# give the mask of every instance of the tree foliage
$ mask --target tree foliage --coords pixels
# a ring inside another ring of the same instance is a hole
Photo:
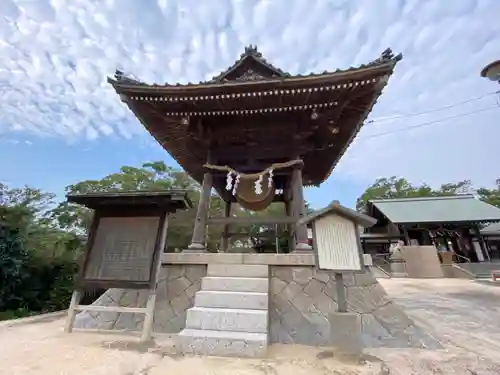
[[[20,301],[20,297],[17,291],[29,276],[25,264],[27,263],[29,255],[22,245],[20,240],[19,231],[7,225],[6,218],[8,215],[6,207],[0,207],[0,298],[0,311],[8,309],[12,306],[17,305]]]
[[[29,187],[22,189],[11,189],[2,184],[1,188],[0,219],[0,319],[17,317],[27,315],[35,311],[54,311],[66,308],[71,294],[72,280],[76,270],[76,259],[81,249],[81,243],[77,236],[53,226],[47,218],[50,202],[53,195]]]
[[[168,240],[169,249],[184,249],[190,244],[200,193],[200,185],[185,172],[169,167],[162,161],[143,163],[140,168],[127,166],[121,167],[119,172],[110,174],[99,180],[86,180],[66,187],[66,194],[79,194],[120,191],[157,191],[173,189],[186,190],[193,204],[193,208],[171,215],[169,219]],[[51,218],[64,230],[85,234],[90,225],[92,212],[84,207],[66,202],[62,202],[51,211]],[[236,205],[232,210],[232,216],[282,215],[283,205],[273,204],[268,209],[261,212],[253,212],[243,209]],[[207,243],[209,250],[215,251],[222,235],[222,226],[213,225],[208,227],[208,234]],[[212,194],[210,206],[210,216],[222,216],[224,211],[224,203],[218,195]],[[261,225],[254,225],[249,232],[254,234],[268,229]],[[232,228],[232,232],[238,231],[238,228]]]
[[[93,212],[83,207],[65,202],[55,203],[55,195],[32,187],[12,188],[0,183],[0,320],[7,310],[15,316],[31,311],[50,311],[65,308],[71,295],[73,277],[77,269],[77,262],[82,250],[81,236],[87,234]],[[170,250],[186,248],[190,244],[201,188],[187,173],[167,166],[162,161],[145,163],[141,167],[124,166],[118,171],[96,180],[85,180],[68,186],[65,192],[73,194],[126,191],[154,191],[176,189],[186,190],[194,208],[171,215],[169,221],[168,244]],[[402,177],[378,178],[357,200],[356,209],[365,210],[367,201],[374,199],[435,196],[473,193],[486,202],[500,207],[500,179],[496,181],[496,187],[475,189],[469,180],[443,184],[436,189],[426,184],[413,184]],[[262,251],[274,251],[275,241],[272,235],[277,227],[269,225],[255,225],[243,228],[233,225],[230,232],[248,233],[254,245]],[[284,214],[284,205],[273,204],[264,211],[252,212],[235,205],[232,210],[232,216],[279,216]],[[222,234],[222,225],[209,227],[207,242],[210,249],[215,250]],[[214,193],[211,200],[210,216],[223,216],[224,202]],[[281,248],[287,248],[285,228],[281,226]]]
[[[31,187],[11,188],[4,184],[0,184],[0,209],[2,214],[0,244],[0,300],[0,319],[24,315],[33,311],[50,311],[65,308],[71,295],[73,277],[77,269],[77,261],[82,251],[81,237],[86,234],[92,219],[92,211],[81,206],[63,201],[55,205],[55,195]],[[185,248],[190,244],[200,193],[199,185],[184,172],[167,166],[162,162],[150,162],[138,167],[124,166],[117,172],[96,180],[86,180],[67,186],[66,193],[73,194],[126,191],[154,191],[176,189],[186,190],[194,208],[169,216],[168,245],[170,249]],[[273,205],[264,212],[252,213],[235,205],[232,215],[281,215],[283,209],[282,205]],[[209,249],[215,250],[222,234],[222,226],[210,226],[207,240]],[[210,208],[210,215],[221,216],[224,210],[223,201],[213,193]],[[268,228],[257,225],[251,228],[251,233],[261,233]]]
[[[193,204],[193,208],[171,215],[169,219],[168,240],[169,249],[180,248],[186,248],[190,242],[200,194],[199,185],[186,173],[167,166],[163,161],[145,163],[140,167],[122,166],[118,172],[113,173],[99,180],[86,180],[66,187],[66,194],[80,194],[106,192],[131,191],[158,191],[175,189],[186,190]],[[51,218],[56,221],[61,228],[82,234],[86,234],[90,224],[92,212],[84,207],[66,202],[62,202],[52,211]],[[224,205],[221,199],[215,194],[211,198],[210,215],[222,215]],[[221,234],[221,228],[209,227],[208,246],[214,250]]]
[[[496,183],[494,188],[480,188],[476,191],[481,200],[485,201],[485,202],[500,208],[500,179],[496,179]]]

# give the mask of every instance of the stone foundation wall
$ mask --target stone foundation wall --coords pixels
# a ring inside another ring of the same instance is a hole
[[[154,323],[154,332],[171,333],[178,333],[184,328],[186,319],[186,310],[193,306],[195,293],[201,288],[201,280],[206,274],[206,265],[163,265],[160,275],[156,303]],[[77,315],[74,328],[85,328],[114,330],[141,330],[145,314],[105,312],[91,312],[83,311]],[[93,304],[105,306],[145,307],[148,294],[147,290],[136,291],[128,289],[110,289]]]
[[[337,302],[335,279],[330,273],[316,270],[315,266],[302,264],[274,265],[270,266],[269,297],[269,342],[292,343],[316,346],[329,345],[330,329],[328,314],[337,311]],[[438,343],[418,328],[402,310],[390,300],[383,288],[368,270],[364,273],[344,276],[348,310],[360,315],[360,321],[365,347],[439,347]],[[162,267],[155,310],[154,331],[165,333],[178,333],[184,328],[186,319],[186,310],[193,306],[195,294],[201,287],[201,280],[206,274],[207,264],[167,264]],[[102,312],[90,312],[84,311],[77,315],[74,328],[82,328],[128,330],[141,330],[145,314]],[[115,305],[135,307],[145,307],[148,291],[138,291],[118,289],[110,289],[93,304],[100,305]]]
[[[310,345],[328,345],[330,328],[328,314],[337,311],[336,283],[333,276],[326,272],[319,271],[313,266],[271,266],[270,293],[270,342],[291,343]],[[344,281],[349,311],[360,314],[364,343],[365,347],[379,347],[383,346],[400,347],[428,347],[438,345],[436,341],[421,331],[400,308],[391,301],[383,288],[368,271],[362,274],[344,275]]]

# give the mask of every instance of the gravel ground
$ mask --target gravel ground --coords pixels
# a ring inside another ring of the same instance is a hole
[[[418,280],[412,279],[379,280],[391,297],[395,299],[415,321],[443,344],[444,348],[436,351],[412,349],[379,348],[368,351],[362,363],[355,363],[352,359],[336,356],[325,348],[315,348],[296,345],[271,345],[267,359],[233,359],[227,358],[185,357],[177,353],[171,337],[164,335],[156,337],[156,345],[148,348],[137,343],[137,338],[129,335],[75,332],[69,335],[63,333],[64,318],[57,314],[41,320],[28,319],[15,324],[8,322],[0,323],[0,375],[56,375],[60,374],[77,375],[158,375],[167,373],[201,375],[333,375],[337,374],[348,375],[414,375],[442,374],[465,375],[500,375],[500,288],[467,280],[451,279]]]

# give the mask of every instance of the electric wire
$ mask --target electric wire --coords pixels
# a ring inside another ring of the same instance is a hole
[[[476,101],[495,94],[500,94],[500,91],[495,91],[476,97],[463,101],[450,104],[445,106],[423,111],[406,114],[396,115],[384,118],[379,119],[375,119],[367,121],[366,124],[376,123],[380,122],[389,121],[397,119],[402,119],[404,118],[417,116],[421,115],[440,111],[444,110]],[[498,102],[498,97],[497,100]]]
[[[412,130],[418,128],[429,126],[433,124],[450,120],[468,116],[483,112],[489,111],[491,110],[500,109],[500,104],[491,107],[487,107],[482,109],[464,113],[457,115],[434,120],[414,125],[403,128],[398,129],[394,129],[390,131],[360,137],[357,139],[361,140],[375,138],[392,134],[394,133],[407,131]]]

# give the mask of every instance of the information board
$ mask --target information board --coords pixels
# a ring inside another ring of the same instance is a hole
[[[101,217],[99,221],[93,239],[83,274],[84,281],[117,281],[145,283],[149,282],[154,261],[160,222],[160,217]]]
[[[335,215],[326,215],[316,220],[313,224],[313,233],[315,244],[316,266],[322,270],[328,270],[340,272],[349,271],[359,271],[363,269],[362,258],[362,251],[359,244],[359,237],[356,228],[356,224],[348,219]]]

